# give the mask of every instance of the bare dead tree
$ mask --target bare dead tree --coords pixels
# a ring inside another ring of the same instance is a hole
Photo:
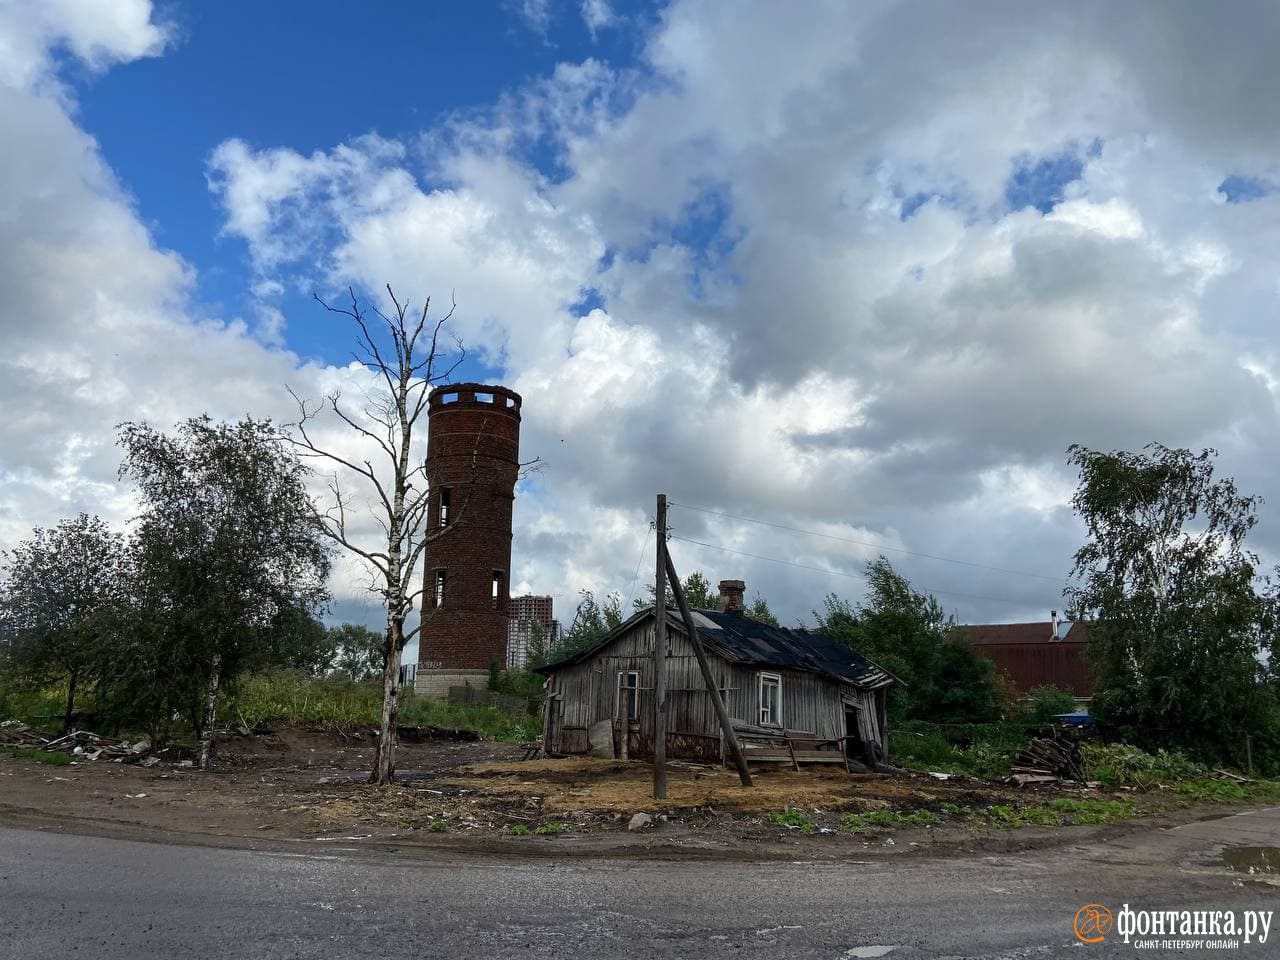
[[[405,645],[419,633],[428,617],[425,610],[416,627],[406,632],[405,621],[423,592],[416,569],[426,547],[463,522],[472,483],[447,525],[426,530],[430,491],[424,456],[413,452],[414,432],[426,411],[431,387],[448,381],[466,355],[462,342],[447,330],[456,302],[440,317],[429,321],[430,297],[425,301],[420,313],[399,302],[388,284],[387,290],[393,309],[389,314],[373,306],[372,313],[362,307],[352,289],[350,308],[336,307],[314,297],[326,310],[352,318],[358,329],[355,359],[376,376],[378,388],[365,393],[357,409],[346,405],[338,392],[311,403],[289,390],[299,407],[299,418],[292,426],[292,441],[302,456],[326,462],[330,466],[328,503],[316,506],[316,518],[325,536],[370,567],[372,588],[383,597],[386,607],[382,701],[378,741],[370,783],[387,784],[394,776],[401,656]],[[368,458],[349,457],[320,446],[313,435],[318,416],[331,415],[360,437],[372,453]],[[341,482],[344,475],[371,494],[367,508],[383,531],[377,543],[365,542],[348,526],[354,499]]]

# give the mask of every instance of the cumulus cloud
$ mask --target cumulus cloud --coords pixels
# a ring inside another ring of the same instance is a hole
[[[565,63],[479,112],[449,118],[403,143],[369,135],[313,152],[227,140],[211,154],[207,174],[230,236],[247,245],[260,312],[253,327],[194,322],[184,299],[191,267],[151,242],[93,145],[55,101],[11,88],[5,113],[23,117],[31,148],[0,159],[21,189],[0,197],[8,275],[33,316],[57,317],[76,337],[35,337],[10,367],[31,415],[4,426],[12,464],[32,485],[11,519],[58,483],[103,476],[100,425],[133,403],[165,414],[183,387],[163,368],[142,383],[127,371],[174,330],[172,371],[190,370],[193,336],[226,388],[201,385],[201,397],[273,410],[268,388],[299,374],[294,359],[269,344],[289,341],[280,294],[297,286],[380,288],[385,281],[458,301],[457,330],[524,398],[523,448],[547,465],[520,487],[512,583],[554,595],[567,620],[578,588],[642,593],[652,495],[779,524],[770,526],[674,507],[680,566],[745,579],[789,619],[807,616],[829,589],[856,596],[860,566],[881,543],[894,561],[964,618],[1042,616],[1054,605],[1081,533],[1070,513],[1065,446],[1219,445],[1225,471],[1274,502],[1279,363],[1273,327],[1280,198],[1262,189],[1223,194],[1222,183],[1277,183],[1273,4],[1199,8],[1083,2],[1064,9],[999,2],[959,5],[813,3],[805,12],[767,2],[718,5],[677,1],[651,27],[640,64]],[[64,393],[45,381],[57,355],[104,419],[67,437]],[[92,284],[49,284],[76,264],[92,264]],[[116,59],[152,53],[164,38],[140,34]],[[552,7],[524,3],[519,10],[545,30]],[[1279,548],[1270,512],[1257,532],[1264,548]],[[601,29],[608,4],[587,3],[580,14]],[[343,372],[307,373],[317,390]],[[40,47],[25,73],[48,74]]]
[[[283,318],[266,305],[254,324],[207,316],[190,296],[195,269],[177,253],[158,247],[90,135],[78,127],[65,91],[54,82],[55,48],[62,46],[93,69],[158,52],[164,32],[149,22],[147,4],[52,3],[26,7],[22,18],[11,5],[0,7],[0,49],[22,55],[19,61],[0,56],[8,71],[0,85],[0,123],[7,132],[6,149],[0,152],[0,283],[5,299],[0,318],[0,410],[0,550],[30,534],[30,529],[85,510],[124,525],[137,509],[127,489],[117,482],[116,424],[128,420],[146,420],[163,429],[201,412],[232,420],[249,414],[285,422],[296,413],[284,385],[312,397],[334,388],[356,396],[370,381],[363,369],[304,365],[280,346]],[[334,581],[340,611],[377,623],[377,613],[367,609],[364,572],[347,563]],[[351,451],[348,432],[328,425],[324,435],[338,450]],[[273,212],[288,198],[278,191],[271,193]],[[371,520],[365,533],[377,534]]]
[[[169,40],[169,29],[153,21],[150,0],[115,0],[109,4],[89,0],[46,0],[35,5],[18,0],[4,0],[0,5],[0,83],[19,89],[45,88],[55,83],[55,53],[63,46],[91,71],[102,71],[113,65],[161,53]]]
[[[1215,11],[1085,4],[1062,10],[996,3],[976,5],[817,4],[805,16],[773,4],[670,4],[647,43],[644,70],[622,71],[592,62],[564,66],[485,115],[454,123],[429,161],[388,160],[404,189],[383,206],[345,213],[323,266],[332,280],[411,275],[460,292],[464,325],[525,395],[525,446],[549,461],[526,506],[524,579],[540,589],[627,583],[653,492],[810,529],[862,531],[862,540],[1062,577],[1079,534],[1069,515],[1066,444],[1135,447],[1149,441],[1224,444],[1228,470],[1265,478],[1275,414],[1272,337],[1253,312],[1275,307],[1266,265],[1276,253],[1274,199],[1225,204],[1217,186],[1230,174],[1269,179],[1275,66],[1258,36]],[[900,555],[902,562],[970,614],[1011,615],[1057,604],[1059,583]],[[691,513],[682,521],[709,543],[856,572],[867,550]],[[796,616],[831,582],[748,558],[685,545],[690,563],[724,574],[746,571]],[[554,151],[555,168],[533,166],[533,143]],[[1269,22],[1277,11],[1260,4],[1249,14]],[[229,230],[242,215],[228,198]]]

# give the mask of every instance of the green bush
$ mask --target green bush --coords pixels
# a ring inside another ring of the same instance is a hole
[[[1154,754],[1126,744],[1105,745],[1085,742],[1081,747],[1086,779],[1100,781],[1105,787],[1129,786],[1143,788],[1163,784],[1171,784],[1204,776],[1209,770],[1179,751],[1159,749]]]
[[[940,772],[973,776],[986,779],[998,779],[1009,775],[1013,759],[1026,743],[1026,737],[1018,727],[1006,724],[966,725],[962,728],[944,727],[919,721],[911,721],[890,729],[890,760],[896,765]],[[963,746],[949,738],[958,736],[968,744]]]
[[[789,809],[781,812],[772,812],[768,814],[769,820],[776,824],[798,828],[808,835],[815,832],[817,828],[815,823],[801,811]]]
[[[1044,685],[1028,691],[1027,701],[1021,704],[1021,719],[1028,727],[1038,728],[1053,724],[1057,715],[1076,711],[1076,702],[1070,693],[1052,685]]]
[[[538,836],[557,837],[570,829],[567,823],[556,821],[538,826],[533,832]]]

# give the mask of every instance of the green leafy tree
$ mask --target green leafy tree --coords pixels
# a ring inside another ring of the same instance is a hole
[[[1120,726],[1140,744],[1177,744],[1214,760],[1243,734],[1260,731],[1274,723],[1276,704],[1274,685],[1263,663],[1272,658],[1277,604],[1257,578],[1258,559],[1243,543],[1256,522],[1257,498],[1240,494],[1230,478],[1214,478],[1215,451],[1207,449],[1198,454],[1153,443],[1140,452],[1098,452],[1076,444],[1069,448],[1069,461],[1079,469],[1079,485],[1072,502],[1090,537],[1075,555],[1075,582],[1066,593],[1072,605],[1089,622],[1090,656],[1098,673],[1091,711],[1103,720]]]
[[[764,597],[757,593],[752,602],[745,610],[745,614],[749,619],[775,627],[780,627],[779,622],[770,609]]]
[[[620,596],[615,592],[606,595],[602,613],[606,632],[613,629],[621,624],[624,618],[622,614]]]
[[[682,584],[686,599],[691,609],[716,609],[719,602],[718,592],[700,570],[695,570],[686,577]],[[652,583],[646,586],[647,599],[636,597],[632,602],[635,611],[646,610],[654,606],[655,588]],[[673,592],[668,585],[667,596],[667,606],[672,609],[676,604]]]
[[[990,662],[974,653],[963,636],[946,637],[955,627],[934,597],[916,591],[883,556],[866,564],[867,597],[857,608],[832,593],[826,600],[826,612],[816,615],[820,631],[870,658],[903,682],[891,690],[890,705],[895,717],[949,722],[985,722],[998,717]]]
[[[283,608],[277,618],[276,639],[280,663],[284,666],[301,671],[311,677],[322,677],[334,670],[337,648],[323,622],[310,610],[298,607]]]
[[[71,728],[78,689],[96,678],[99,666],[113,656],[116,616],[122,599],[128,592],[129,575],[123,537],[109,529],[101,519],[82,514],[48,529],[38,529],[4,556],[4,580],[0,584],[0,602],[7,640],[9,668],[34,679],[66,681],[67,693],[63,726],[64,733]]]
[[[362,625],[345,623],[338,626],[329,628],[327,632],[329,640],[335,651],[333,671],[355,682],[367,681],[379,676],[382,672],[384,637],[377,632]]]
[[[1043,685],[1027,691],[1027,700],[1022,709],[1023,719],[1030,725],[1042,726],[1053,723],[1058,715],[1073,712],[1076,708],[1076,703],[1072,693],[1052,685]]]
[[[545,630],[540,622],[535,617],[528,617],[525,625],[529,638],[527,662],[524,668],[529,671],[535,670],[549,662],[550,651]]]
[[[144,713],[154,731],[175,711],[188,716],[200,740],[200,765],[207,765],[218,695],[246,672],[290,659],[287,625],[317,609],[327,598],[325,582],[330,565],[304,484],[304,468],[270,423],[247,418],[235,424],[217,423],[206,416],[186,420],[171,436],[139,423],[123,424],[119,441],[126,452],[120,475],[134,480],[142,506],[131,554],[135,572],[129,600],[130,640],[103,685],[119,711]]]
[[[606,620],[604,611],[596,599],[592,590],[583,588],[580,592],[580,601],[573,620],[555,653],[555,657],[568,656],[592,646],[606,635],[610,628]]]

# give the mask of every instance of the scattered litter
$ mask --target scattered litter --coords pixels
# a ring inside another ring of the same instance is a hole
[[[124,795],[126,799],[142,799],[148,796],[146,793],[138,793],[136,794],[126,794]]]
[[[169,747],[162,750],[154,750],[151,741],[145,737],[133,742],[103,736],[86,730],[74,730],[67,734],[51,738],[45,737],[36,730],[18,721],[0,721],[0,744],[56,752],[67,752],[78,760],[95,761],[101,759],[117,763],[138,763],[145,767],[154,767],[163,763],[189,767],[194,766],[193,753],[188,747]]]
[[[952,774],[932,771],[928,771],[928,775],[932,778],[945,781],[951,779]]]

